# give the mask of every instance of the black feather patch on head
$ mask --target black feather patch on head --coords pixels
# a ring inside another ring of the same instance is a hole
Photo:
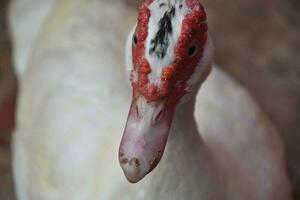
[[[168,49],[169,45],[169,34],[170,36],[173,32],[172,24],[171,21],[174,16],[175,16],[175,11],[176,13],[175,7],[171,7],[170,9],[165,12],[164,16],[160,19],[159,23],[159,27],[155,37],[151,41],[151,47],[149,51],[150,56],[151,55],[154,53],[158,58],[162,59],[165,57],[167,49]]]

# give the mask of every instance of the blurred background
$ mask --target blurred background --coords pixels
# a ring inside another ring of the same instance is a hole
[[[215,46],[215,62],[248,89],[278,129],[285,145],[289,174],[292,181],[295,200],[300,198],[300,0],[229,0],[225,1],[217,0],[202,0],[207,11],[210,30]],[[0,0],[0,111],[6,109],[13,109],[15,95],[17,87],[15,76],[13,72],[11,56],[11,45],[7,22],[7,7],[10,0]],[[9,124],[5,127],[0,127],[0,200],[7,200],[15,199],[11,172],[10,157],[10,145],[11,137]],[[127,7],[133,14],[140,3],[140,0],[126,0]],[[6,102],[3,106],[1,102]]]

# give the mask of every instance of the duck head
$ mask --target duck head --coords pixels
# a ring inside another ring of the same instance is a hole
[[[208,47],[208,30],[206,20],[206,14],[203,7],[198,0],[145,0],[139,10],[138,21],[129,35],[126,47],[126,58],[127,68],[133,92],[131,105],[125,129],[119,149],[119,162],[129,182],[135,183],[139,181],[156,167],[162,158],[176,109],[179,104],[186,102],[188,98],[194,94],[195,88],[206,79],[211,69],[211,52],[207,51]]]

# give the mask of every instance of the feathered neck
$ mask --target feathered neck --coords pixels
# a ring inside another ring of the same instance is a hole
[[[192,192],[195,198],[191,197],[191,199],[198,199],[200,195],[204,199],[215,199],[216,197],[211,195],[218,195],[217,188],[223,188],[216,185],[223,184],[214,160],[214,157],[199,134],[196,122],[194,117],[195,97],[184,104],[178,106],[173,123],[164,155],[158,167],[154,170],[153,175],[149,175],[148,181],[154,185],[153,183],[162,184],[167,180],[168,184],[164,189],[167,191],[175,191],[180,184],[181,194],[191,195]],[[190,186],[197,185],[198,191],[191,191]],[[164,176],[164,179],[160,178]],[[148,188],[150,192],[152,190]]]

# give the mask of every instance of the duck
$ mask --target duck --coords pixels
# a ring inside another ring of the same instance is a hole
[[[198,0],[145,0],[139,9],[138,20],[128,35],[124,54],[122,44],[126,40],[127,24],[125,16],[128,11],[123,1],[93,0],[71,0],[51,1],[35,5],[36,1],[32,0],[32,9],[25,10],[27,5],[19,0],[15,0],[10,6],[10,21],[13,38],[15,60],[19,81],[16,127],[13,138],[13,166],[17,197],[22,200],[49,199],[87,199],[91,200],[130,199],[169,199],[180,200],[185,199],[272,200],[291,199],[289,182],[285,167],[284,149],[276,130],[246,90],[220,69],[214,66],[212,61],[213,47],[208,31],[205,10]],[[20,28],[31,30],[35,26],[35,33],[21,36]],[[31,22],[32,16],[43,15]],[[127,59],[124,68],[123,56]],[[34,10],[36,14],[30,14],[30,10]],[[39,9],[33,9],[39,5]]]

